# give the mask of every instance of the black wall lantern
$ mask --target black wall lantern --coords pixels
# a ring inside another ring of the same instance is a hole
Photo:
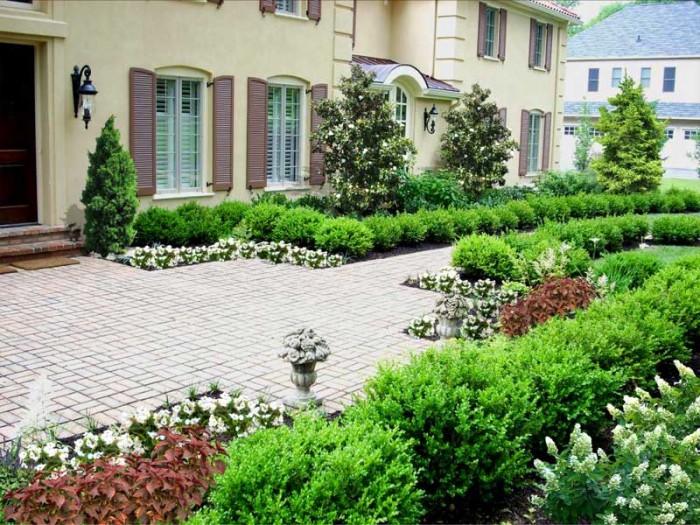
[[[436,125],[436,118],[438,114],[438,111],[434,103],[430,111],[428,111],[426,107],[424,110],[424,129],[430,134],[434,134]]]
[[[92,83],[90,78],[91,74],[91,69],[89,65],[85,65],[80,69],[76,64],[71,75],[72,79],[74,115],[77,119],[79,109],[82,109],[82,120],[84,121],[86,130],[91,119],[91,114],[94,104],[94,97],[98,92]],[[81,86],[81,79],[84,73],[85,79]]]

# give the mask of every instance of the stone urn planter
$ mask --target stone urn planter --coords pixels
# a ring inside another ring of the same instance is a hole
[[[442,295],[438,300],[433,311],[437,318],[436,332],[442,341],[443,340],[458,337],[460,333],[462,322],[471,307],[469,299],[459,294],[451,293]]]
[[[310,387],[316,383],[317,375],[315,369],[316,363],[326,361],[331,352],[326,341],[315,333],[312,329],[304,328],[295,331],[284,337],[283,344],[284,350],[278,355],[283,359],[289,362],[292,366],[290,378],[296,389],[282,400],[286,406],[293,408],[299,408],[309,405],[320,405],[322,400],[318,399]]]
[[[436,332],[440,339],[448,339],[458,337],[460,333],[462,322],[462,318],[454,318],[441,316],[437,316]]]

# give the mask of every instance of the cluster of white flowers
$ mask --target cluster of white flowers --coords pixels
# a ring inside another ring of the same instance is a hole
[[[412,337],[421,338],[429,338],[435,336],[435,328],[436,320],[434,316],[430,315],[427,315],[410,321],[408,327],[408,332]]]
[[[214,261],[228,261],[232,260],[258,258],[268,260],[276,264],[281,263],[286,263],[313,268],[337,267],[344,264],[344,258],[339,255],[333,255],[321,250],[311,250],[306,248],[298,247],[286,242],[263,242],[259,243],[243,241],[233,238],[227,238],[208,246],[172,248],[172,246],[140,247],[130,250],[122,260],[127,261],[131,266],[151,270],[157,270],[179,266]]]
[[[246,436],[258,429],[278,426],[283,423],[283,410],[281,405],[260,399],[252,401],[237,392],[223,393],[218,397],[206,396],[195,399],[186,399],[181,403],[154,411],[139,407],[129,413],[122,414],[120,423],[101,432],[86,432],[73,441],[71,445],[58,441],[24,443],[19,455],[22,465],[37,470],[65,470],[78,468],[82,465],[108,455],[121,456],[130,454],[147,455],[156,444],[157,431],[166,427],[175,431],[189,425],[203,425],[214,435],[230,438]]]

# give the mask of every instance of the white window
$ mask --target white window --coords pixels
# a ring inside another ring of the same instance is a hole
[[[542,134],[541,132],[543,117],[541,113],[531,112],[529,117],[527,169],[528,173],[540,172],[540,158]]]
[[[684,132],[684,139],[687,140],[692,140],[696,138],[699,133],[700,135],[700,130],[696,129],[685,129]]]
[[[395,85],[390,90],[385,93],[386,100],[392,105],[394,117],[394,120],[401,125],[404,131],[404,136],[409,136],[410,130],[410,117],[411,113],[410,108],[411,106],[410,99],[406,91],[402,88]]]
[[[612,79],[611,86],[614,87],[619,87],[622,77],[622,68],[617,67],[612,69]]]
[[[202,184],[201,176],[202,136],[201,108],[202,80],[174,77],[158,77],[156,91],[156,115],[157,121],[156,142],[157,165],[156,170],[157,192],[177,192],[201,190]]]
[[[537,23],[535,39],[535,67],[545,67],[546,38],[547,26],[543,23]]]
[[[268,88],[268,99],[267,176],[268,183],[284,185],[286,183],[298,184],[300,180],[302,88],[298,86],[276,85],[270,84]]]
[[[567,125],[565,126],[564,127],[564,135],[567,136],[571,136],[575,135],[575,132],[576,126],[572,125]]]
[[[298,15],[298,7],[301,0],[276,0],[276,12],[289,14]]]
[[[484,55],[491,57],[496,57],[498,49],[497,39],[498,31],[498,26],[499,10],[489,7],[486,10],[486,25],[484,49]]]
[[[674,138],[674,129],[672,128],[667,128],[664,130],[664,134],[665,138],[669,140]]]
[[[640,82],[643,88],[650,88],[651,74],[651,68],[649,67],[642,67],[641,70]]]
[[[590,136],[597,137],[601,137],[602,135],[603,134],[599,131],[593,128],[590,128],[589,133]]]

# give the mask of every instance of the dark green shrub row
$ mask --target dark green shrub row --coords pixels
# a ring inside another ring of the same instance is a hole
[[[651,229],[654,240],[661,244],[688,245],[696,244],[700,239],[700,217],[696,216],[668,216],[666,217],[661,217],[654,221]]]
[[[536,188],[541,195],[556,196],[569,196],[581,194],[598,194],[603,192],[603,187],[598,183],[594,174],[585,172],[575,171],[547,171],[540,176],[535,183]]]
[[[449,505],[475,501],[489,501],[521,483],[532,458],[542,454],[545,435],[563,443],[576,421],[586,430],[597,435],[608,423],[604,408],[610,402],[616,403],[629,386],[651,382],[659,363],[670,358],[685,360],[691,355],[687,345],[700,337],[700,301],[695,293],[700,287],[700,256],[668,267],[647,281],[642,288],[595,303],[572,319],[555,318],[517,339],[496,338],[481,346],[466,342],[414,356],[409,365],[384,365],[366,387],[366,399],[347,410],[346,418],[401,431],[410,443],[420,488],[425,491],[429,522],[442,518]]]
[[[542,227],[543,231],[558,239],[585,249],[594,256],[599,255],[604,252],[613,252],[620,251],[623,245],[642,241],[649,231],[649,221],[646,216],[624,215],[626,216],[574,220],[564,223],[548,223]]]

